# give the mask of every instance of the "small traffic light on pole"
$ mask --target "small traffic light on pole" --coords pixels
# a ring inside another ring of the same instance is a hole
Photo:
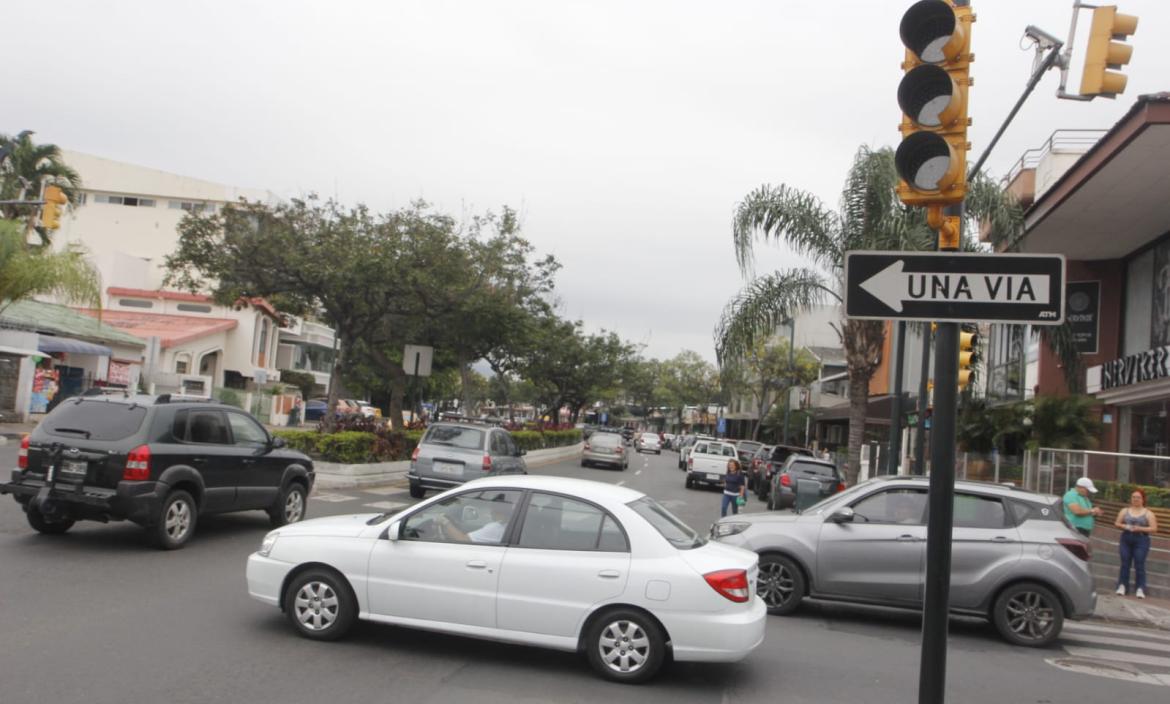
[[[969,66],[973,58],[971,51],[971,26],[974,16],[969,6],[940,0],[919,0],[904,13],[900,26],[900,35],[906,50],[902,67],[906,72],[899,85],[897,96],[903,115],[900,127],[903,139],[895,154],[895,162],[899,177],[898,196],[906,204],[912,206],[942,206],[961,203],[966,193],[966,166],[968,115]],[[936,228],[949,224],[939,219]]]
[[[968,388],[973,378],[974,372],[973,365],[979,361],[978,345],[980,341],[978,331],[972,328],[961,330],[959,337],[958,387],[962,392]]]
[[[54,185],[47,185],[44,190],[43,205],[41,210],[40,219],[41,226],[48,230],[57,230],[60,226],[60,220],[61,208],[68,203],[68,199],[61,187]]]
[[[1128,77],[1115,71],[1129,62],[1132,56],[1133,46],[1113,40],[1122,40],[1135,33],[1139,17],[1117,13],[1117,6],[1102,6],[1094,8],[1089,38],[1087,45],[1080,94],[1086,96],[1098,96],[1114,98],[1125,90]]]

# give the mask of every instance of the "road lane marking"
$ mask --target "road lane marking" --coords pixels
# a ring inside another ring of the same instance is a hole
[[[374,508],[386,511],[391,511],[406,507],[411,504],[387,501],[364,504],[365,507]]]
[[[1139,670],[1122,667],[1116,667],[1110,664],[1104,664],[1070,658],[1049,658],[1044,661],[1061,670],[1092,676],[1102,677],[1146,684],[1170,686],[1170,675],[1149,674],[1143,673]]]
[[[617,482],[617,486],[622,486],[625,484],[625,480],[624,480]]]
[[[1066,652],[1075,657],[1097,659],[1101,660],[1170,668],[1170,658],[1143,654],[1126,651],[1120,651],[1097,648],[1088,648],[1072,646],[1065,646]]]
[[[313,494],[310,499],[334,503],[350,501],[356,499],[357,497],[342,494],[330,493],[323,493],[319,494]]]
[[[392,494],[400,493],[402,492],[402,488],[398,486],[387,486],[385,487],[379,487],[363,489],[363,493],[379,495],[384,496]]]
[[[638,470],[635,472],[635,476],[640,475],[642,472],[642,470]]]
[[[1066,622],[1062,632],[1066,634],[1071,632],[1084,633],[1100,633],[1120,636],[1128,638],[1132,642],[1139,633],[1141,639],[1150,639],[1170,642],[1170,633],[1163,633],[1153,632],[1147,629],[1128,629],[1084,623],[1072,623]]]
[[[1133,634],[1127,638],[1118,638],[1065,632],[1060,637],[1061,641],[1073,641],[1085,643],[1116,646],[1170,653],[1170,643],[1152,642],[1147,641],[1144,637]]]

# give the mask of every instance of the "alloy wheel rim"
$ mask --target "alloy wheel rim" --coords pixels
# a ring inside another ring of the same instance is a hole
[[[340,605],[339,599],[331,586],[323,582],[311,581],[303,585],[298,591],[294,599],[294,612],[299,624],[307,630],[312,631],[322,631],[328,628],[336,621]]]
[[[602,662],[612,671],[624,674],[631,674],[640,670],[645,664],[650,656],[651,646],[649,637],[639,624],[628,620],[620,620],[611,623],[602,629],[598,644]]]
[[[1034,591],[1024,591],[1013,596],[1007,603],[1005,608],[1008,626],[1012,633],[1023,640],[1038,641],[1047,639],[1055,625],[1055,608],[1044,595]]]
[[[169,505],[165,519],[165,529],[167,533],[172,539],[177,540],[183,537],[189,529],[191,521],[191,511],[189,506],[186,501],[178,500],[173,502]]]
[[[301,492],[297,490],[293,490],[289,494],[286,500],[284,511],[286,522],[291,523],[299,521],[302,515],[304,503]]]
[[[760,576],[757,587],[757,593],[765,602],[768,607],[775,608],[783,606],[792,596],[795,587],[793,576],[785,565],[775,562],[770,562],[760,566]]]

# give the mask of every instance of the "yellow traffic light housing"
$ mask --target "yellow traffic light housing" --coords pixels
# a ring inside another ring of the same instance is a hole
[[[895,154],[895,163],[900,179],[898,195],[905,204],[913,206],[949,205],[961,202],[966,194],[966,166],[968,114],[969,65],[973,59],[970,49],[971,24],[975,18],[969,6],[955,6],[944,0],[919,0],[907,10],[901,21],[900,34],[907,51],[902,67],[906,72],[899,85],[897,97],[903,116],[900,128],[903,139]]]
[[[60,226],[60,218],[61,208],[68,203],[68,199],[61,187],[54,185],[46,185],[43,197],[44,203],[41,210],[40,222],[42,227],[48,230],[57,230]]]
[[[1086,96],[1100,96],[1112,98],[1125,91],[1128,77],[1115,71],[1129,62],[1132,56],[1133,46],[1112,40],[1122,40],[1135,33],[1139,17],[1117,13],[1117,6],[1103,6],[1094,8],[1089,38],[1086,50],[1080,93]]]
[[[979,361],[978,353],[979,337],[978,332],[961,330],[959,334],[958,385],[960,391],[966,390],[971,382],[974,375],[973,365]]]

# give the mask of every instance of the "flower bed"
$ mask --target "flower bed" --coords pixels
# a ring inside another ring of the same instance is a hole
[[[401,432],[380,428],[374,431],[358,430],[343,430],[333,433],[324,433],[320,431],[288,430],[277,430],[273,434],[284,439],[288,446],[324,461],[351,464],[409,460],[424,431],[416,430]],[[510,432],[518,448],[529,451],[574,445],[581,442],[582,436],[580,429],[566,430],[549,430],[544,432],[527,430]]]

